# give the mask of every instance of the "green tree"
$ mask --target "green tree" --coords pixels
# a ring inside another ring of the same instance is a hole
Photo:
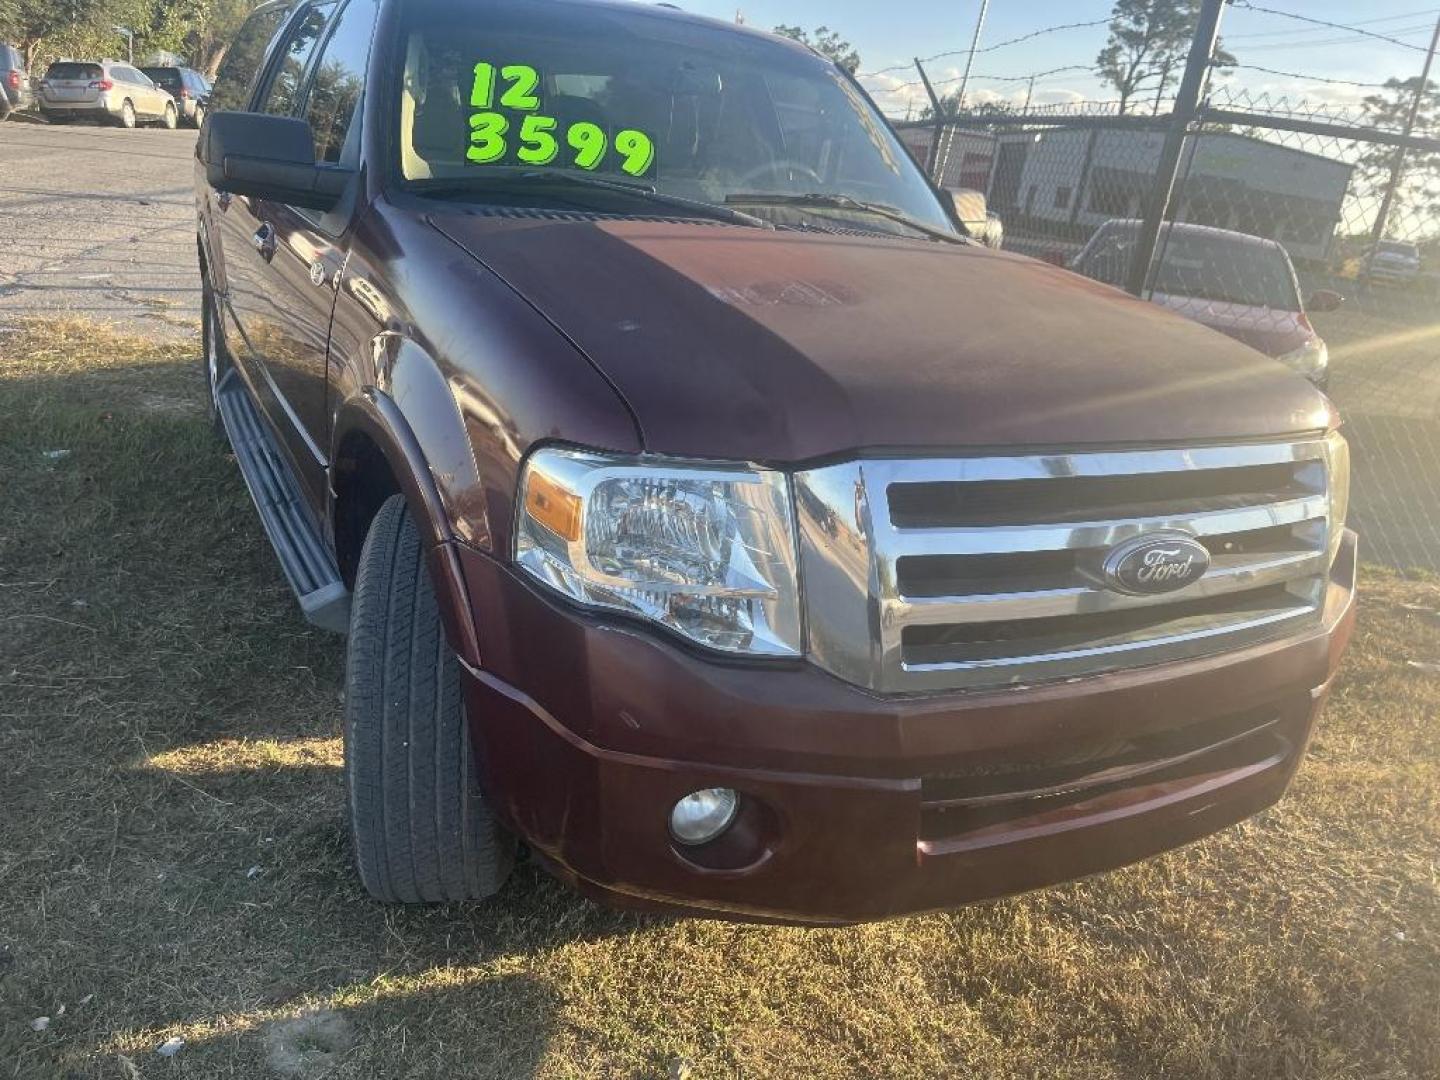
[[[1096,58],[1096,73],[1119,93],[1119,113],[1125,114],[1136,97],[1153,92],[1157,103],[1183,72],[1200,15],[1201,0],[1117,0],[1112,10],[1107,43]],[[1236,58],[1217,46],[1216,66],[1234,66]]]
[[[1392,223],[1398,211],[1431,222],[1440,214],[1440,154],[1409,151],[1404,154],[1391,212]],[[1390,78],[1382,92],[1369,96],[1362,103],[1368,126],[1396,131],[1402,130],[1421,86],[1419,76],[1406,79]],[[1389,184],[1398,153],[1394,147],[1367,143],[1357,162],[1356,186],[1360,196],[1379,200]],[[1440,138],[1440,85],[1432,81],[1426,83],[1414,129],[1415,136]]]
[[[256,5],[252,0],[198,0],[200,15],[191,26],[185,42],[186,54],[192,65],[213,80],[230,44],[244,21]]]
[[[113,51],[116,34],[107,25],[103,36],[96,31],[102,21],[98,17],[106,5],[103,0],[70,0],[64,3],[42,0],[11,0],[0,13],[0,37],[16,45],[24,56],[27,68],[35,70],[39,61],[71,50],[78,55],[102,39],[106,44],[106,51]]]
[[[975,104],[973,100],[965,109],[967,116],[999,116],[1012,114],[1018,110],[1008,102],[1000,101],[988,101]],[[941,117],[953,117],[959,112],[960,93],[957,89],[940,97]],[[934,116],[934,108],[926,103],[920,114],[920,120],[932,120]]]
[[[807,46],[836,63],[840,67],[853,74],[859,70],[861,59],[857,50],[837,33],[826,26],[820,26],[811,34],[799,26],[778,25],[773,29],[776,34],[790,38]]]

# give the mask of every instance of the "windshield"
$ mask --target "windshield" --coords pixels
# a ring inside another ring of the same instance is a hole
[[[950,220],[903,147],[852,83],[821,58],[766,37],[637,8],[549,2],[423,0],[408,7],[405,65],[400,104],[400,173],[415,186],[467,191],[473,185],[477,200],[518,170],[594,176],[651,186],[663,194],[720,205],[733,196],[747,196],[745,210],[784,223],[808,214],[810,219],[904,232],[904,224],[852,207],[751,206],[752,196],[825,194],[883,206],[953,236]],[[536,185],[526,198],[573,198],[574,185]]]
[[[1403,242],[1383,241],[1378,245],[1378,253],[1399,255],[1407,257],[1418,257],[1418,249],[1415,245]]]
[[[1158,264],[1153,280],[1154,293],[1290,311],[1301,311],[1296,281],[1288,258],[1278,247],[1239,237],[1231,238],[1222,234],[1166,229],[1162,232],[1157,252]],[[1090,245],[1076,269],[1087,276],[1116,285],[1124,285],[1139,232],[1135,227],[1104,227]]]

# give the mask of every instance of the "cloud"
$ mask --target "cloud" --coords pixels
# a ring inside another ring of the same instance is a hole
[[[918,116],[930,101],[919,78],[896,72],[877,75],[861,75],[861,80],[883,112],[892,117]],[[1023,85],[997,87],[973,81],[965,94],[970,106],[1001,105],[1019,109],[1025,104],[1028,89]],[[1038,87],[1031,100],[1033,105],[1068,104],[1089,99],[1089,95],[1077,89],[1061,87]],[[943,96],[954,93],[958,87],[962,71],[952,67],[931,73],[938,93]]]
[[[916,72],[912,69],[873,75],[860,75],[860,81],[885,114],[895,117],[918,116],[923,109],[929,105],[929,98]],[[945,84],[937,87],[937,93],[943,95],[953,89],[953,81],[961,76],[959,68],[950,67],[936,71],[927,71],[932,80]]]

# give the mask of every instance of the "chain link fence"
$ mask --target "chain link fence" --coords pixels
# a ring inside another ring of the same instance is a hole
[[[1344,417],[1355,460],[1351,521],[1362,533],[1367,559],[1408,572],[1440,572],[1440,140],[1373,127],[1357,111],[1216,91],[1184,127],[1174,188],[1143,277],[1141,295],[1213,327],[1297,368],[1327,390]],[[941,186],[985,193],[989,213],[1003,225],[1004,248],[1057,263],[1116,286],[1135,288],[1137,261],[1145,250],[1144,219],[1161,199],[1166,142],[1176,131],[1173,115],[1120,115],[1113,105],[1088,104],[972,115],[941,124],[902,125],[902,137]]]

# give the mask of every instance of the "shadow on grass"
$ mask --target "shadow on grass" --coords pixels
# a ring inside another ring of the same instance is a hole
[[[401,980],[427,1005],[394,1013],[424,1027],[431,1015],[504,1013],[515,1025],[503,1045],[504,1075],[522,1075],[546,1042],[550,1011],[542,983],[484,968],[571,944],[635,931],[644,921],[602,911],[525,865],[491,903],[398,910],[364,897],[349,863],[339,741],[344,642],[304,624],[262,533],[237,469],[203,416],[197,367],[180,359],[142,362],[95,344],[94,366],[77,371],[87,340],[53,342],[23,370],[0,375],[0,661],[0,785],[6,804],[0,819],[0,945],[10,962],[0,974],[0,1016],[16,1023],[94,994],[84,1044],[97,1047],[131,1026],[198,1028],[247,1006],[284,1009],[303,997],[343,1002],[351,988]],[[356,1007],[359,1028],[367,1011],[384,1011],[383,1000]],[[47,1061],[73,1060],[61,1045]],[[469,973],[445,986],[456,964]]]

